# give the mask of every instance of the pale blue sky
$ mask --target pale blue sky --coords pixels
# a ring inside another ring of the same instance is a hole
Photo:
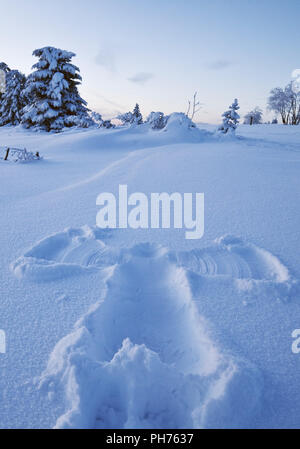
[[[28,74],[36,59],[32,57],[33,49],[49,45],[73,51],[78,55],[73,61],[80,67],[83,78],[81,93],[92,109],[110,115],[132,109],[135,103],[139,101],[143,113],[148,114],[152,110],[160,110],[166,113],[186,110],[187,100],[196,89],[204,106],[198,117],[198,121],[217,123],[222,113],[236,96],[240,100],[242,114],[257,105],[265,108],[268,94],[271,88],[288,84],[293,70],[300,67],[300,0],[188,0],[53,0],[49,2],[34,0],[0,0],[1,12],[0,60]]]

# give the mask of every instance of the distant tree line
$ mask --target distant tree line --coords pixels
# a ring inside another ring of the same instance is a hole
[[[115,126],[110,120],[104,120],[100,114],[89,110],[86,102],[79,94],[78,87],[82,81],[79,68],[71,63],[71,59],[76,55],[71,52],[52,47],[45,47],[32,52],[39,60],[32,68],[32,73],[27,77],[18,70],[11,70],[5,62],[0,63],[0,69],[5,78],[5,86],[3,86],[3,77],[1,77],[0,102],[0,126],[21,124],[27,128],[58,132],[65,128],[76,127],[86,128],[92,126],[96,126],[109,129]],[[280,116],[283,124],[300,125],[300,90],[295,89],[293,83],[289,83],[285,88],[276,88],[271,91],[268,100],[268,110]],[[240,118],[236,111],[240,108],[236,99],[228,110],[223,115],[223,123],[219,130],[225,134],[236,129]],[[134,110],[118,116],[117,118],[123,125],[142,125],[144,121],[138,103]],[[152,112],[145,121],[154,129],[164,129],[169,117],[160,112]],[[245,115],[244,124],[255,125],[263,123],[263,111],[257,107]],[[188,112],[184,115],[192,121],[201,108],[201,104],[197,98],[196,92],[193,101],[189,101]],[[277,118],[271,123],[278,123]]]
[[[279,116],[284,125],[300,125],[300,93],[299,89],[296,89],[294,83],[290,82],[285,88],[278,87],[271,90],[268,100],[267,107],[268,110],[275,113],[276,117],[272,120],[273,125],[278,123],[277,116]],[[262,119],[263,114],[260,108],[257,107],[246,114],[244,123],[251,125],[264,123]]]
[[[15,126],[22,124],[24,128],[58,132],[65,128],[76,127],[86,128],[93,126],[109,129],[116,126],[109,120],[104,120],[99,113],[90,111],[87,106],[87,102],[79,95],[78,87],[82,81],[79,68],[71,63],[72,58],[77,55],[71,52],[52,47],[44,47],[33,52],[34,56],[38,58],[38,62],[32,67],[32,73],[27,77],[18,70],[11,70],[5,62],[0,63],[0,69],[5,78],[5,85],[1,85],[0,94],[0,126],[11,125]],[[122,114],[117,118],[123,125],[142,125],[144,121],[138,103],[132,112]],[[168,119],[162,112],[152,112],[146,120],[152,129],[161,129],[165,127]]]

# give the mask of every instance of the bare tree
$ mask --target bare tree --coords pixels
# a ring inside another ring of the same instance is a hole
[[[290,100],[291,104],[290,113],[290,124],[295,125],[299,125],[300,123],[300,94],[299,92],[297,93],[291,89],[289,95]]]
[[[261,124],[262,122],[262,117],[263,113],[261,109],[258,107],[256,107],[256,108],[249,112],[245,115],[244,124],[254,125],[257,124]]]
[[[286,125],[290,124],[292,125],[296,125],[300,124],[300,93],[293,90],[292,83],[289,83],[284,89],[280,88],[276,88],[271,91],[270,96],[268,100],[268,109],[275,112],[281,115],[282,123]]]
[[[193,101],[189,100],[188,105],[188,109],[186,114],[189,119],[193,120],[195,116],[201,109],[202,104],[197,100],[197,96],[198,94],[196,91],[193,97]]]

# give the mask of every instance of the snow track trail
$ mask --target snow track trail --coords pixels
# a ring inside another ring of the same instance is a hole
[[[226,236],[215,241],[211,247],[185,252],[175,252],[154,244],[139,244],[130,249],[116,250],[105,243],[107,232],[85,226],[77,229],[70,229],[42,240],[11,266],[16,276],[33,281],[46,281],[98,271],[106,280],[105,292],[99,292],[99,298],[104,298],[92,307],[91,311],[76,324],[74,332],[68,335],[58,343],[40,380],[40,388],[52,399],[59,395],[65,396],[65,412],[57,421],[56,428],[182,428],[251,426],[252,419],[259,413],[263,387],[262,375],[251,363],[223,348],[211,339],[208,324],[197,310],[195,300],[201,301],[201,289],[209,284],[210,296],[217,292],[220,280],[237,288],[261,293],[263,289],[277,289],[278,296],[287,294],[293,282],[285,266],[269,252],[231,236]]]

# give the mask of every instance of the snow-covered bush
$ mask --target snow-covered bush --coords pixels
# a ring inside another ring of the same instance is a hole
[[[95,124],[99,125],[103,122],[102,115],[96,112],[92,111],[91,113],[91,117],[94,123]]]
[[[236,98],[231,106],[230,106],[228,111],[224,112],[223,116],[222,114],[223,119],[223,123],[218,129],[220,133],[226,134],[230,132],[231,133],[235,133],[236,130],[239,123],[240,116],[237,112],[240,108],[238,104],[238,100]]]
[[[164,128],[165,127],[168,120],[168,116],[166,116],[161,112],[151,112],[147,119],[146,123],[150,125],[153,130],[160,130]]]
[[[1,152],[4,156],[0,158],[4,160],[4,161],[23,162],[30,162],[43,159],[40,156],[39,152],[34,153],[29,151],[28,152],[26,148],[24,149],[12,148],[6,147],[8,148],[1,148]]]
[[[34,72],[30,74],[27,80],[24,93],[28,100],[28,104],[23,110],[22,122],[27,128],[34,127],[48,131],[60,131],[65,127],[79,126],[84,127],[90,126],[92,122],[88,114],[87,103],[79,96],[78,87],[82,79],[79,73],[79,68],[71,64],[71,60],[76,54],[52,47],[45,47],[34,51],[33,55],[39,58],[39,61],[33,66]]]
[[[95,124],[100,128],[104,128],[108,129],[115,128],[115,125],[110,121],[112,120],[103,120],[102,115],[96,112],[92,112],[91,115],[94,125]]]
[[[133,111],[134,112],[128,112],[120,115],[116,118],[119,120],[124,124],[122,125],[139,125],[143,123],[143,117],[140,111],[139,105],[137,103]]]
[[[9,124],[14,125],[18,125],[21,121],[21,112],[25,104],[25,99],[23,94],[23,90],[26,82],[26,77],[21,73],[17,70],[10,70],[6,75],[6,87],[4,92],[1,96],[0,103],[0,127]]]
[[[250,125],[261,124],[262,124],[262,120],[263,112],[259,107],[256,107],[256,108],[246,114],[244,120],[244,124]]]
[[[127,113],[122,114],[118,116],[117,115],[117,119],[121,121],[123,125],[130,125],[132,123],[133,119],[133,114],[131,112],[127,112]]]
[[[40,160],[41,158],[38,154],[38,153],[29,152],[25,149],[23,150],[18,151],[16,150],[12,150],[12,152],[16,162],[28,162],[36,160]]]
[[[104,120],[102,123],[102,125],[100,127],[104,128],[109,129],[115,128],[115,125],[110,121],[112,120]]]

